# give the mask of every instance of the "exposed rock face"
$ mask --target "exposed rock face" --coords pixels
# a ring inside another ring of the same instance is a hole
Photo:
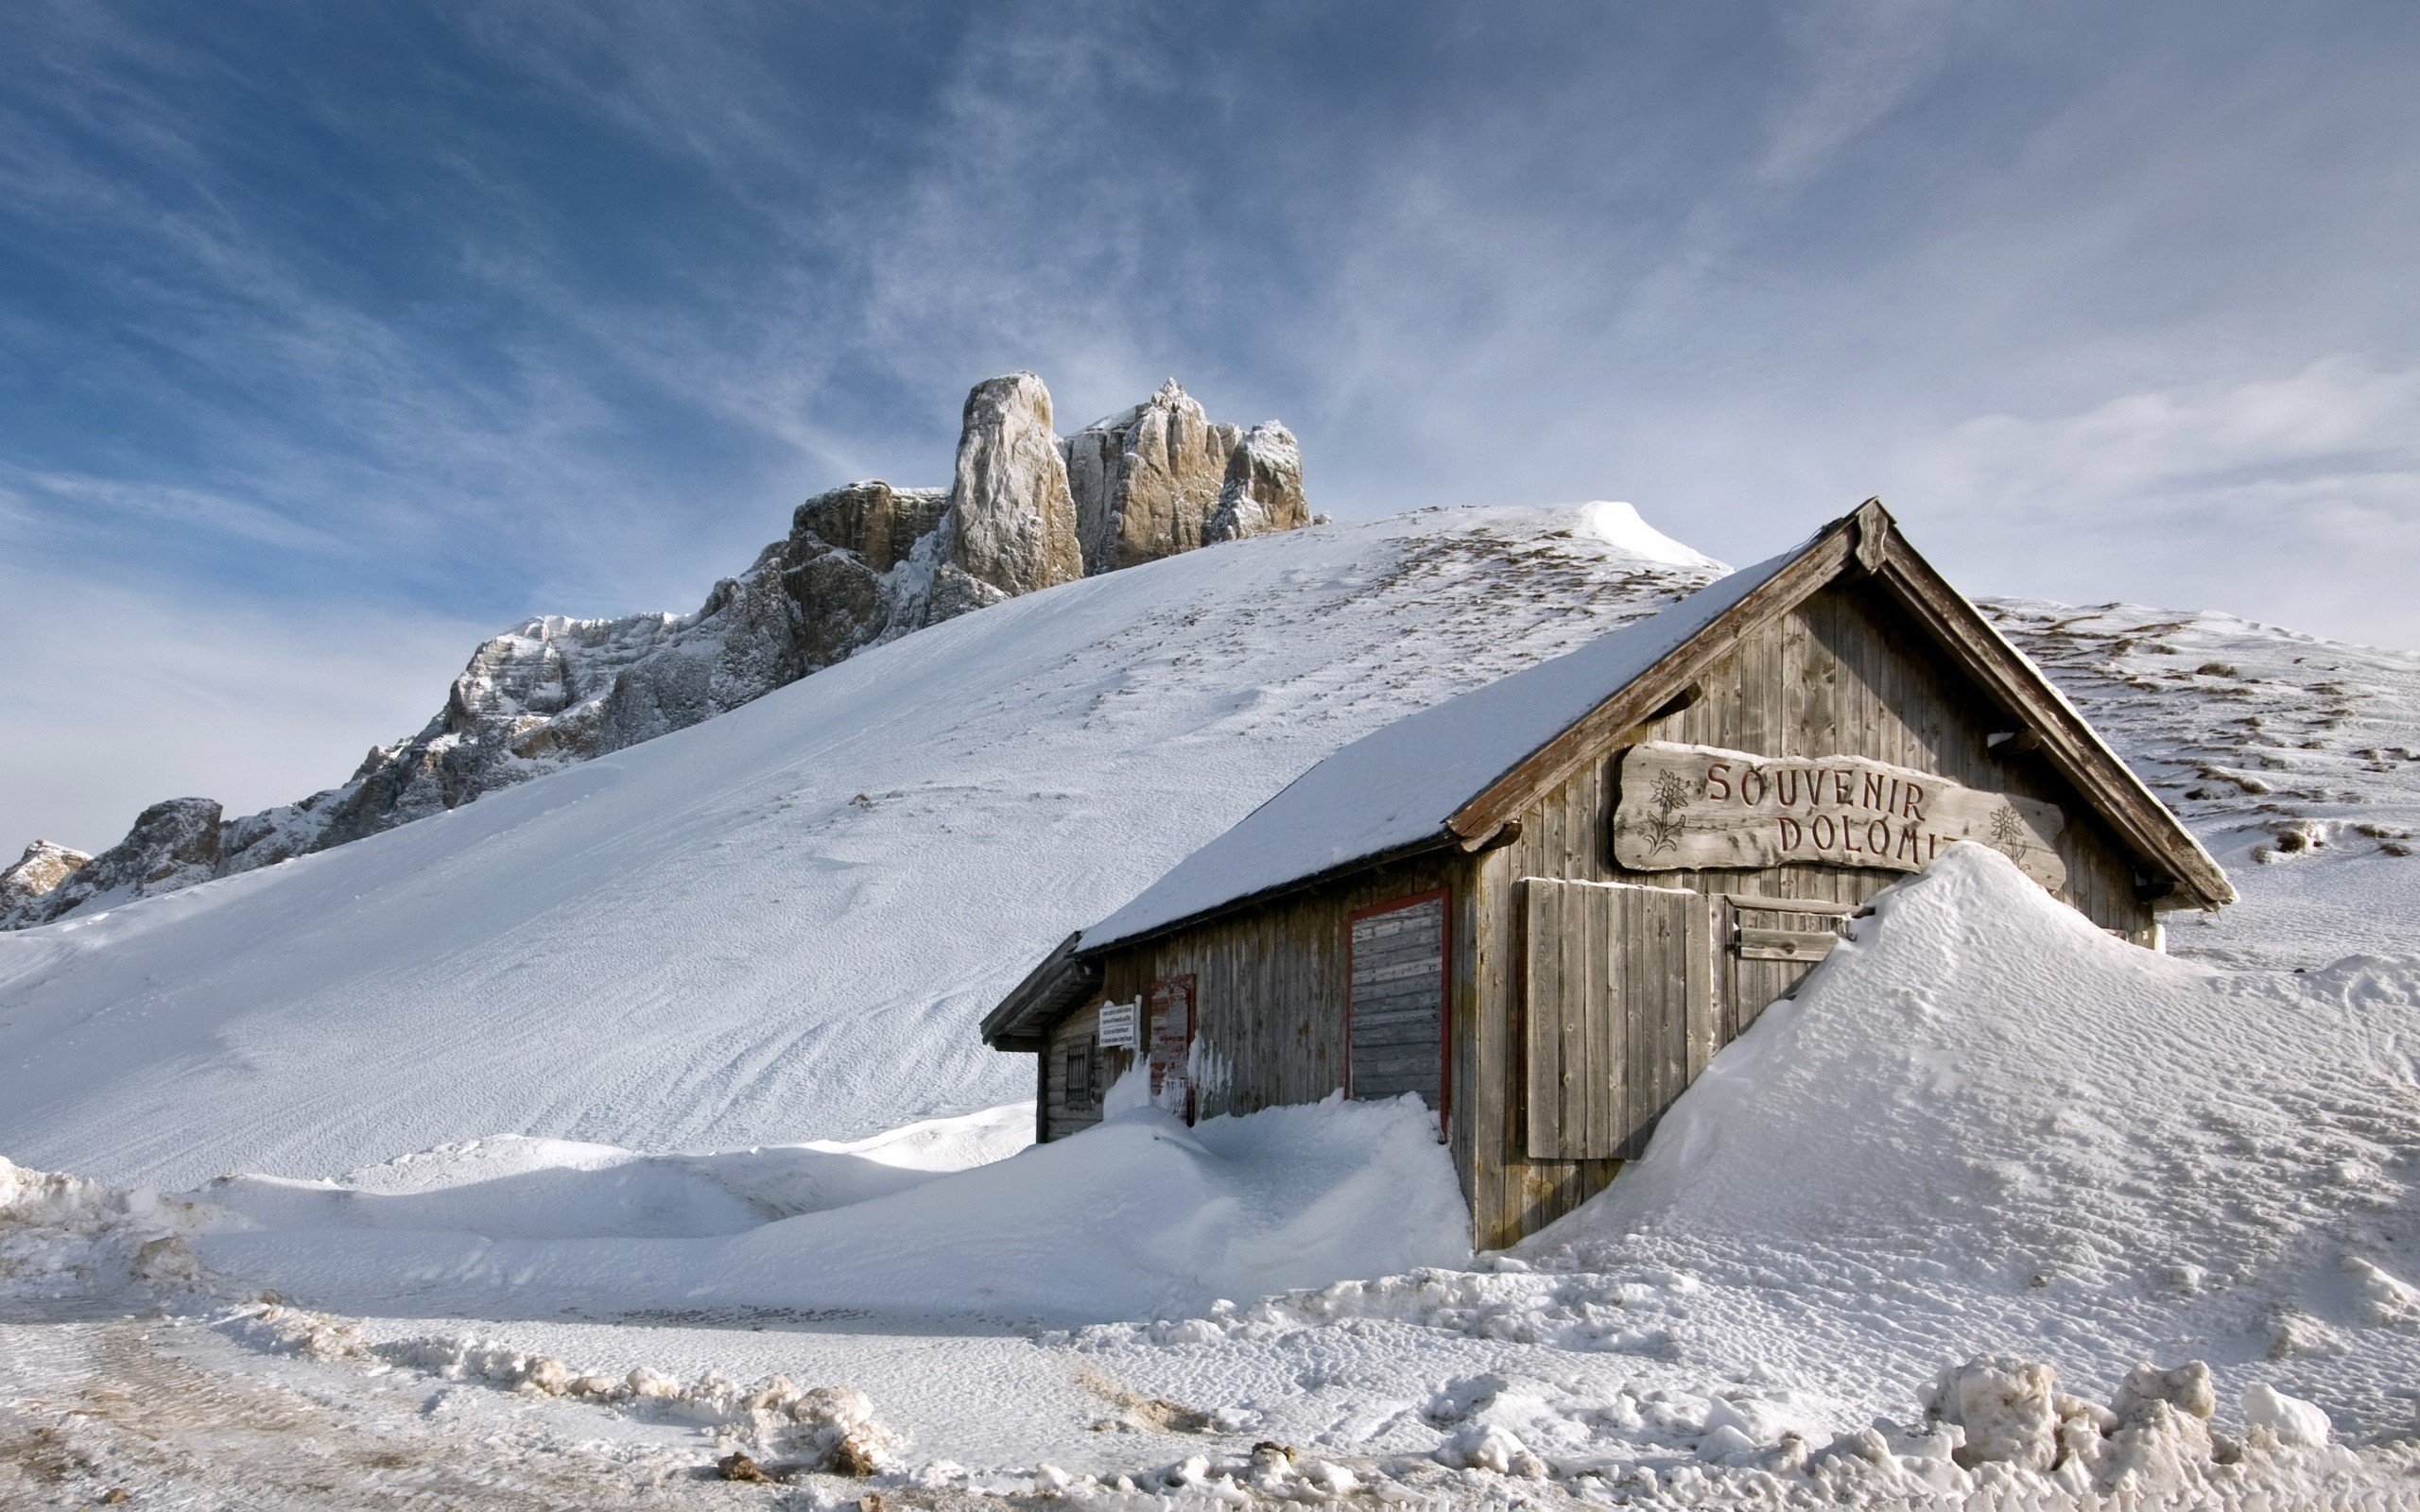
[[[1240,438],[1236,427],[1212,423],[1201,406],[1171,380],[1136,408],[1097,422],[1066,439],[1067,465],[1087,572],[1109,571],[1202,545]]]
[[[1087,567],[1078,542],[1065,463],[1053,431],[1050,398],[1038,376],[1024,371],[977,385],[966,403],[953,486],[938,541],[942,579],[934,584],[932,619],[1083,576]]]
[[[1299,528],[1312,522],[1302,483],[1299,449],[1291,432],[1272,420],[1254,426],[1242,437],[1231,455],[1217,510],[1205,532],[1205,541],[1218,541]]]
[[[11,926],[43,921],[94,902],[113,902],[177,890],[220,874],[223,852],[220,804],[205,799],[188,798],[159,802],[142,812],[125,839],[73,869],[42,894],[27,899]],[[22,859],[11,874],[26,865]]]
[[[1141,405],[1086,427],[1063,442],[1086,573],[1115,570],[1221,541],[1308,524],[1296,443],[1283,425],[1270,421],[1246,431],[1216,421],[1172,378]]]
[[[968,397],[951,489],[903,489],[874,480],[831,490],[798,506],[787,536],[768,545],[747,571],[717,582],[695,614],[645,613],[608,619],[534,618],[479,645],[430,724],[410,738],[371,750],[347,782],[291,804],[226,821],[208,799],[178,799],[147,809],[123,842],[89,861],[62,848],[36,868],[36,847],[0,877],[0,929],[44,922],[97,900],[148,896],[344,843],[472,801],[481,794],[705,720],[881,642],[1015,595],[1216,541],[1306,524],[1294,439],[1273,421],[1246,432],[1216,423],[1172,381],[1136,408],[1062,442],[1052,432],[1051,398],[1039,377],[1022,372],[978,383]]]
[[[18,862],[0,871],[0,927],[5,927],[93,859],[89,854],[39,838],[28,844]]]

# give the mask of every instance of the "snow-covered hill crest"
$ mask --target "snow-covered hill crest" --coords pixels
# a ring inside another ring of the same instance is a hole
[[[831,490],[798,506],[788,530],[742,573],[717,582],[697,612],[597,619],[537,616],[479,645],[431,723],[407,739],[372,749],[348,782],[297,802],[230,820],[209,799],[178,799],[147,808],[119,845],[92,859],[39,841],[0,876],[0,929],[20,927],[270,865],[448,811],[494,790],[712,718],[873,645],[1015,595],[1219,541],[1299,527],[1308,521],[1293,438],[1273,421],[1249,430],[1215,423],[1172,379],[1141,406],[1062,439],[1053,432],[1050,396],[1039,377],[1024,372],[979,383],[968,396],[950,489],[904,489],[872,480]]]
[[[725,714],[344,847],[0,938],[0,1047],[27,1094],[0,1101],[0,1146],[22,1162],[175,1185],[238,1169],[313,1177],[461,1138],[509,1131],[664,1150],[852,1137],[1025,1096],[1028,1063],[986,1050],[974,1031],[982,1011],[1058,938],[1107,913],[1329,750],[1395,716],[1564,649],[1710,579],[1713,564],[1681,567],[1611,542],[1585,508],[1437,511],[1237,541],[1054,587],[882,644]]]

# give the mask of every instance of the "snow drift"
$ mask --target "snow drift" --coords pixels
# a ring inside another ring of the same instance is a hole
[[[2020,1349],[2105,1390],[2136,1363],[2189,1349],[2239,1380],[2246,1370],[2369,1428],[2410,1424],[2409,1385],[2420,1373],[2420,963],[2358,957],[2321,971],[2221,972],[2124,944],[2055,902],[1992,851],[1961,844],[1917,879],[1886,893],[1791,1001],[1775,1005],[1673,1106],[1645,1156],[1594,1201],[1530,1241],[1525,1251],[1550,1264],[1602,1270],[1646,1263],[1687,1273],[1706,1287],[1685,1306],[1685,1348],[1849,1387],[1868,1374],[1909,1381],[1940,1362],[1993,1349]]]
[[[700,1155],[641,1153],[605,1145],[510,1136],[438,1147],[326,1181],[249,1175],[219,1177],[196,1194],[196,1199],[265,1228],[445,1230],[499,1239],[693,1237],[743,1232],[767,1223],[901,1192],[948,1173],[1007,1158],[1032,1142],[1033,1106],[1029,1102],[908,1126],[866,1140],[764,1147]]]
[[[1129,1317],[1468,1258],[1468,1217],[1450,1161],[1417,1099],[1353,1105],[1339,1098],[1191,1126],[1148,1107],[1113,1117],[1080,1136],[852,1204],[727,1232],[730,1210],[700,1204],[686,1211],[691,1235],[626,1224],[598,1237],[564,1237],[544,1209],[535,1220],[480,1186],[438,1185],[414,1201],[298,1203],[308,1192],[240,1182],[221,1186],[242,1228],[203,1236],[199,1253],[213,1269],[328,1308],[635,1310],[669,1307],[728,1313],[856,1311],[895,1315],[1074,1323]],[[611,1209],[619,1194],[590,1172],[584,1184]]]

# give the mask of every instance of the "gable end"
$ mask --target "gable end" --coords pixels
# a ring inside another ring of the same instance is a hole
[[[1686,696],[1699,679],[1743,643],[1834,583],[1871,585],[1887,593],[1967,678],[2008,710],[2039,742],[2042,758],[2098,812],[2132,851],[2165,906],[2217,907],[2235,900],[2233,888],[2213,858],[2097,734],[2061,693],[1907,541],[1877,500],[1827,525],[1796,558],[1641,676],[1613,695],[1454,812],[1446,825],[1467,850],[1484,849],[1528,806],[1624,734]]]

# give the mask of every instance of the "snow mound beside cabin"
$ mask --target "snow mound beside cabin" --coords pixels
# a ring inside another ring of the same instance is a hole
[[[1947,1360],[2000,1349],[2051,1361],[2066,1377],[2105,1393],[2138,1361],[2203,1358],[2234,1382],[2256,1381],[2319,1402],[2341,1423],[2369,1433],[2410,1430],[2420,1353],[2420,962],[2360,956],[2313,971],[2220,971],[2123,944],[2052,900],[1994,851],[1962,844],[1876,903],[1792,1000],[1776,1004],[1673,1106],[1643,1158],[1595,1200],[1530,1242],[1524,1251],[1547,1268],[1610,1272],[1644,1265],[1699,1282],[1674,1323],[1683,1351],[1855,1394],[1881,1380],[1910,1386]]]
[[[440,1230],[507,1239],[692,1237],[739,1233],[783,1218],[858,1203],[910,1188],[949,1173],[1008,1158],[1033,1142],[1034,1105],[1025,1102],[949,1119],[923,1122],[862,1141],[769,1146],[707,1154],[646,1154],[600,1144],[502,1135],[409,1155],[330,1181],[250,1175],[219,1177],[193,1195],[261,1228]]]
[[[867,1199],[729,1232],[733,1211],[711,1203],[659,1207],[654,1224],[597,1225],[621,1197],[611,1172],[562,1172],[562,1181],[588,1189],[594,1236],[565,1236],[555,1222],[514,1218],[498,1191],[532,1173],[423,1193],[416,1206],[337,1200],[309,1203],[292,1182],[271,1202],[257,1182],[224,1183],[203,1195],[242,1214],[243,1228],[205,1235],[197,1246],[212,1270],[323,1307],[494,1316],[677,1309],[701,1316],[830,1312],[1067,1324],[1148,1316],[1337,1280],[1467,1260],[1467,1210],[1433,1117],[1413,1099],[1350,1104],[1338,1097],[1193,1125],[1148,1107],[1114,1116],[1080,1135]]]

